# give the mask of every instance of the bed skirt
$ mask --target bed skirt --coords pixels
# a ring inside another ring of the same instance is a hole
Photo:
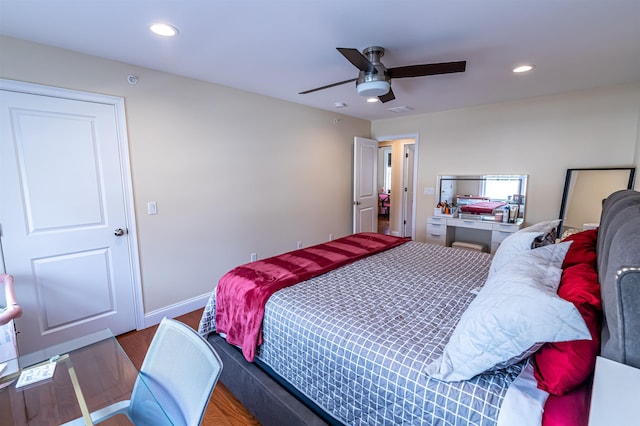
[[[263,426],[302,425],[324,426],[330,424],[341,424],[330,419],[324,420],[316,413],[295,397],[254,363],[247,362],[240,351],[227,343],[222,337],[215,333],[211,333],[207,338],[222,360],[223,366],[220,380],[239,401],[254,415]]]

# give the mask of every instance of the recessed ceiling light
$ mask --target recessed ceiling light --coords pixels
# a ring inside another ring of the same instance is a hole
[[[155,23],[150,26],[151,31],[155,33],[156,34],[163,36],[168,37],[176,36],[178,33],[178,29],[168,24],[160,23]]]
[[[342,102],[335,102],[334,106],[336,107],[334,108],[343,108],[347,106],[346,103]]]
[[[522,73],[527,72],[533,69],[534,67],[534,65],[522,65],[513,69],[513,72],[516,73]]]
[[[375,103],[379,101],[380,100],[376,97],[370,97],[365,100],[369,103]]]

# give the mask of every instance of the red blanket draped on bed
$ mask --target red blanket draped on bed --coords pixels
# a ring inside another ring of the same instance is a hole
[[[491,214],[494,209],[504,206],[508,203],[504,202],[495,202],[488,201],[484,202],[479,202],[460,206],[460,210],[465,213],[480,214]]]
[[[241,347],[244,356],[248,361],[253,362],[256,349],[262,342],[262,323],[265,305],[269,297],[278,290],[287,287],[368,256],[405,243],[408,239],[373,233],[359,233],[314,246],[286,253],[273,257],[236,267],[221,278],[216,289],[216,332],[226,334],[227,342]]]

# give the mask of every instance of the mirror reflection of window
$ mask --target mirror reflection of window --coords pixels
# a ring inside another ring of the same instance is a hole
[[[483,181],[484,185],[483,191],[480,195],[493,199],[508,200],[515,194],[521,194],[521,181],[520,177],[508,178],[493,176],[487,176],[487,180]]]
[[[497,208],[508,203],[517,207],[517,218],[525,220],[527,179],[527,175],[495,175],[444,175],[438,176],[437,186],[439,191],[438,203],[450,202],[456,207],[463,205],[478,203],[487,203],[498,204],[479,206],[476,210],[460,207],[460,214],[466,214],[465,219],[494,220],[493,216],[498,212]],[[492,211],[485,211],[491,207]]]

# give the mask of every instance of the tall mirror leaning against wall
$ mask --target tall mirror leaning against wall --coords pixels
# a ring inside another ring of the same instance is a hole
[[[527,175],[447,175],[438,177],[438,188],[439,192],[438,205],[443,206],[450,206],[449,211],[453,217],[458,217],[462,219],[515,223],[524,221],[526,210],[526,197]]]
[[[558,235],[564,237],[576,232],[586,229],[598,227],[602,208],[603,200],[615,191],[633,188],[635,173],[635,167],[612,167],[610,168],[579,168],[567,169],[564,188],[559,217],[561,221],[558,230]]]

